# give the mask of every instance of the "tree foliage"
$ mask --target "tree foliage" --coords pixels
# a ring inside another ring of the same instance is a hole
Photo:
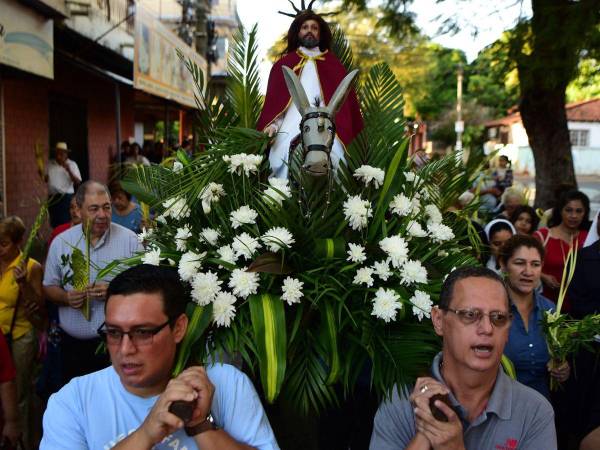
[[[489,51],[502,55],[502,59],[509,64],[510,70],[495,72],[493,65],[488,62],[489,74],[475,76],[472,89],[486,94],[481,101],[502,103],[504,93],[500,81],[509,81],[497,76],[503,73],[508,76],[516,67],[519,83],[518,103],[525,128],[528,134],[536,165],[536,203],[546,207],[553,202],[552,194],[558,183],[576,184],[565,111],[567,88],[572,81],[577,80],[568,91],[575,98],[595,94],[597,90],[586,82],[586,78],[579,79],[578,75],[596,74],[600,36],[600,0],[531,0],[531,17],[520,16],[507,38],[507,43]],[[409,10],[413,0],[385,0],[380,3],[383,13],[377,23],[393,36],[412,36],[415,32],[415,15]],[[466,8],[442,7],[451,3],[444,0],[439,0],[440,8],[439,22],[441,32],[455,32],[468,25],[476,32],[477,28],[469,21],[474,15],[473,2],[462,1]],[[368,0],[343,0],[343,9],[354,8],[364,11],[368,6]],[[515,2],[490,3],[490,10],[497,13],[510,6],[514,6]],[[480,62],[485,67],[485,54]],[[508,101],[515,94],[509,91]],[[591,58],[589,62],[581,62],[586,58]],[[515,4],[524,5],[522,0]],[[490,89],[495,86],[501,89]]]

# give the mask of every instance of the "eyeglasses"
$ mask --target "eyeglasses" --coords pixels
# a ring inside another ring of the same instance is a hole
[[[142,327],[133,329],[129,331],[124,331],[118,328],[111,327],[107,327],[105,322],[98,328],[97,333],[106,340],[107,345],[120,345],[124,336],[127,335],[134,346],[146,346],[152,344],[154,336],[159,333],[162,329],[171,324],[174,320],[170,319],[163,324],[153,328],[146,328]]]
[[[476,323],[480,323],[483,317],[487,316],[494,327],[501,328],[507,325],[512,319],[512,313],[505,313],[498,311],[493,311],[489,313],[485,313],[478,309],[463,309],[459,310],[448,308],[442,308],[446,311],[456,314],[459,319],[463,324],[468,325]]]

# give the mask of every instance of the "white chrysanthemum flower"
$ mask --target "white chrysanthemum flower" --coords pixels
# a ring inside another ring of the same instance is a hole
[[[220,198],[226,195],[222,184],[211,182],[203,188],[199,195],[199,198],[202,202],[203,213],[207,214],[211,212],[211,207],[212,203],[218,202]]]
[[[404,263],[400,272],[401,280],[401,284],[406,285],[410,285],[416,283],[427,283],[427,270],[423,266],[420,261],[409,260]]]
[[[442,215],[436,205],[431,204],[426,206],[425,207],[425,213],[428,217],[428,224],[438,224],[442,222]]]
[[[218,274],[209,271],[205,273],[200,272],[196,274],[192,280],[192,290],[191,295],[193,299],[198,305],[203,306],[207,305],[213,301],[218,293],[221,291],[221,287],[222,281],[218,279]]]
[[[399,300],[399,295],[391,289],[379,288],[375,295],[373,302],[373,309],[371,315],[381,319],[388,323],[396,318],[397,310],[402,309],[402,304]]]
[[[416,237],[423,237],[427,236],[427,232],[422,228],[421,224],[414,220],[411,220],[407,226],[407,231],[411,236]]]
[[[167,216],[166,218],[165,214],[160,214],[160,215],[156,217],[157,222],[164,224],[167,224]]]
[[[161,252],[159,248],[158,247],[154,247],[144,254],[141,259],[142,263],[147,264],[158,266],[160,264],[161,256]]]
[[[178,172],[182,170],[184,166],[183,165],[181,162],[176,160],[177,161],[174,161],[172,168],[173,172]]]
[[[414,194],[416,195],[411,199],[412,209],[412,211],[419,211],[421,208],[420,197],[418,194]]]
[[[240,176],[243,172],[247,177],[251,173],[258,173],[258,167],[263,159],[263,155],[257,155],[242,153],[230,155],[223,156],[223,160],[229,165],[229,172],[239,174]]]
[[[407,182],[412,182],[415,180],[416,176],[413,172],[408,171],[403,173]]]
[[[368,287],[372,286],[374,281],[372,276],[373,274],[373,269],[370,267],[364,267],[357,270],[356,274],[353,280],[353,284],[364,284]]]
[[[382,185],[385,177],[385,173],[382,169],[374,167],[367,165],[363,165],[354,171],[354,177],[360,180],[367,186],[371,183],[377,189]]]
[[[234,319],[236,310],[234,305],[237,300],[235,296],[230,293],[225,291],[221,291],[216,296],[213,302],[213,320],[216,325],[219,326],[229,327],[231,323],[232,319]]]
[[[416,290],[414,296],[409,299],[410,303],[413,305],[412,310],[413,314],[422,322],[423,317],[430,318],[431,309],[433,304],[432,300],[428,294],[419,290]]]
[[[233,228],[236,229],[245,224],[255,224],[258,215],[256,211],[245,204],[236,210],[230,213],[230,218]]]
[[[218,259],[231,264],[235,264],[237,260],[238,257],[234,251],[231,245],[226,245],[222,246],[217,249]]]
[[[359,230],[367,226],[369,216],[372,217],[372,211],[370,203],[368,200],[363,200],[359,195],[350,197],[343,203],[344,214],[346,219],[349,223],[350,227],[355,230]]]
[[[285,199],[291,197],[291,192],[288,179],[278,178],[273,177],[268,180],[270,186],[264,191],[263,195],[263,199],[275,202],[280,206]]]
[[[186,225],[183,227],[178,229],[175,236],[175,241],[177,250],[182,252],[187,250],[187,241],[191,236],[191,232],[188,226]]]
[[[212,246],[216,246],[219,236],[220,238],[220,234],[219,231],[211,228],[204,228],[200,233],[200,237],[207,243]]]
[[[349,250],[347,252],[349,256],[346,260],[356,263],[360,263],[364,262],[367,258],[366,257],[365,248],[361,245],[352,243],[348,243]]]
[[[454,239],[455,236],[451,228],[441,223],[430,223],[428,226],[429,233],[433,241],[439,243],[447,241]]]
[[[247,267],[242,269],[235,269],[232,273],[228,285],[236,296],[244,299],[248,297],[249,295],[257,293],[259,285],[259,274],[255,272],[246,272]]]
[[[185,198],[181,197],[174,197],[162,203],[165,210],[164,215],[169,216],[174,219],[178,220],[190,217],[190,209],[187,204]]]
[[[141,232],[137,235],[138,242],[142,244],[146,241],[150,239],[153,233],[153,229],[148,229],[144,227]]]
[[[182,255],[179,263],[178,270],[180,277],[183,281],[190,281],[196,274],[200,270],[202,263],[203,258],[206,256],[206,251],[200,254],[190,251]]]
[[[253,237],[247,233],[244,232],[234,238],[234,240],[232,244],[232,248],[237,258],[242,256],[246,259],[251,259],[253,255],[261,246],[258,240]]]
[[[285,301],[290,305],[301,302],[299,301],[303,296],[302,288],[304,283],[296,279],[291,277],[287,277],[283,282],[281,299]]]
[[[396,214],[400,216],[407,216],[411,214],[413,210],[413,204],[410,199],[403,194],[397,194],[392,200],[389,205],[391,212]]]
[[[268,249],[272,252],[276,252],[282,249],[289,248],[295,241],[290,231],[283,227],[273,227],[266,232],[261,238],[262,241]]]
[[[408,256],[408,247],[405,240],[399,235],[395,235],[393,236],[387,237],[381,240],[379,244],[381,249],[389,256],[391,264],[396,268],[400,267],[406,260]]]
[[[392,274],[389,267],[389,261],[387,260],[383,260],[385,261],[375,262],[373,266],[374,273],[383,281],[387,281],[388,279]]]

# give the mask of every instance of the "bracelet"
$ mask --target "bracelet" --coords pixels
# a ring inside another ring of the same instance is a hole
[[[214,420],[214,419],[210,413],[205,420],[196,425],[192,426],[188,426],[184,427],[186,434],[191,437],[195,436],[207,431],[214,431],[219,429]]]

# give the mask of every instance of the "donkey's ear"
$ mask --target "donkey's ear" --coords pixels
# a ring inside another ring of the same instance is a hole
[[[351,85],[358,73],[358,69],[355,69],[346,76],[338,86],[331,99],[327,107],[329,113],[333,118],[341,107],[347,97],[350,90]]]
[[[287,65],[282,67],[285,81],[293,101],[301,115],[304,115],[306,110],[311,107],[304,89],[299,79],[293,71]]]

